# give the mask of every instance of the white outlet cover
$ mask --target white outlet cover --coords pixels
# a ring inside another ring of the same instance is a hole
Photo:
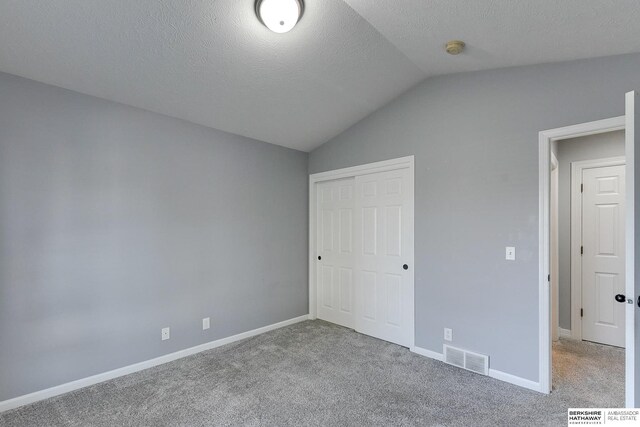
[[[210,318],[208,317],[202,319],[202,329],[205,330],[209,329],[210,327]]]
[[[448,328],[444,328],[444,339],[447,341],[452,341],[452,329]]]
[[[505,259],[508,260],[515,260],[516,258],[516,256],[515,247],[506,247]]]
[[[170,328],[168,327],[161,329],[161,334],[162,340],[166,340],[170,339]]]

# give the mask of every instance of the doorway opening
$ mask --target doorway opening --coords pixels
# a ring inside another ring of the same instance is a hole
[[[552,358],[552,390],[561,388],[565,391],[593,387],[593,382],[600,376],[599,382],[606,385],[594,399],[594,404],[601,407],[620,407],[624,405],[625,299],[618,301],[625,293],[625,136],[623,129],[552,141],[550,172],[550,266]]]
[[[584,219],[574,223],[574,227],[579,227],[580,232],[571,231],[574,237],[580,235],[578,249],[584,259],[585,245],[581,229],[586,221],[591,229],[600,221],[608,222],[603,208],[607,208],[609,226],[625,221],[625,230],[599,242],[601,236],[597,235],[588,242],[592,251],[589,255],[592,259],[585,266],[578,263],[572,264],[575,271],[580,264],[580,276],[570,273],[574,279],[588,273],[591,287],[596,282],[595,290],[588,290],[593,299],[600,292],[615,290],[614,274],[605,272],[602,266],[593,267],[593,262],[603,261],[594,257],[594,246],[600,251],[597,255],[601,257],[605,243],[610,253],[615,246],[619,256],[609,258],[623,258],[624,266],[622,291],[631,298],[622,299],[624,294],[610,295],[624,312],[624,349],[612,345],[590,344],[586,341],[571,341],[581,344],[597,346],[618,351],[624,360],[624,366],[616,371],[624,375],[624,401],[626,407],[634,407],[635,401],[635,313],[633,301],[629,302],[637,292],[634,279],[634,180],[634,147],[637,140],[634,130],[637,117],[634,106],[637,92],[629,92],[626,96],[626,115],[619,117],[539,132],[539,195],[540,199],[539,272],[539,383],[541,392],[548,393],[552,392],[553,376],[552,355],[554,332],[557,327],[559,338],[573,336],[576,326],[582,330],[586,320],[572,323],[571,312],[562,314],[560,306],[567,304],[567,299],[560,296],[560,262],[551,258],[560,252],[559,199],[553,199],[551,193],[554,186],[559,194],[562,166],[553,144],[569,143],[571,139],[598,135],[602,138],[614,136],[616,131],[623,131],[625,137],[624,148],[624,171],[617,167],[621,164],[578,164],[579,160],[574,160],[573,174],[579,177],[574,180],[575,184],[589,182],[592,187],[600,185],[600,193],[606,194],[606,180],[609,184],[615,181],[619,187],[608,193],[626,192],[624,196],[608,203],[599,203],[594,197],[598,196],[597,191],[591,193],[584,207],[582,201],[573,203],[574,208],[579,207]],[[615,318],[615,305],[609,301],[597,307],[594,300],[590,302],[591,311],[603,310],[592,323],[601,326]],[[620,162],[620,156],[601,155],[598,161],[607,156],[607,161]],[[588,335],[591,340],[600,342],[604,338]],[[551,227],[554,213],[558,222],[556,227]],[[623,249],[614,242],[616,238],[623,241]],[[583,310],[585,301],[580,297],[570,301],[580,301]],[[557,177],[558,185],[552,184],[552,176]],[[567,326],[567,321],[571,329],[558,327],[561,323]],[[554,202],[557,212],[552,212],[551,206]],[[553,168],[560,168],[553,176]],[[552,249],[552,243],[557,243],[556,247]],[[573,295],[569,289],[569,299]],[[608,367],[606,360],[602,365]],[[552,151],[556,158],[554,163]]]

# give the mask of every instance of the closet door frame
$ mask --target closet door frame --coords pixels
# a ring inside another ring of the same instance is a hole
[[[316,219],[317,183],[344,178],[355,177],[368,174],[403,169],[409,169],[410,192],[412,201],[414,201],[414,169],[414,156],[403,157],[345,168],[313,174],[309,175],[309,247],[308,266],[309,274],[308,278],[309,286],[309,319],[314,320],[317,315],[317,307],[316,270],[317,266],[316,225]],[[410,280],[410,304],[411,310],[409,314],[410,322],[410,348],[415,347],[415,268],[411,268],[412,280]],[[414,231],[414,210],[410,209],[405,220],[409,222],[410,229]],[[414,245],[412,241],[411,252],[408,256],[408,262],[411,267],[415,266],[414,257]]]

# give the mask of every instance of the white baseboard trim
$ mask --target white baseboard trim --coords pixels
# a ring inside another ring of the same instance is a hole
[[[489,377],[512,384],[532,390],[538,392],[542,392],[541,390],[540,383],[510,374],[497,370],[493,369],[489,369]]]
[[[0,402],[0,413],[12,409],[38,401],[66,393],[102,382],[140,371],[221,346],[227,344],[231,343],[303,321],[308,320],[308,314],[231,336],[206,343],[182,350],[145,361],[119,368],[106,372],[45,389]]]
[[[523,378],[494,369],[489,369],[489,377],[519,386],[539,392],[541,392],[540,383]],[[410,351],[423,356],[439,361],[443,361],[443,354],[415,346],[410,348]]]
[[[569,329],[559,328],[559,333],[558,333],[560,337],[571,338],[572,338],[572,331]]]
[[[423,356],[440,361],[444,360],[443,359],[443,354],[422,348],[420,347],[415,346],[410,348],[410,351]]]

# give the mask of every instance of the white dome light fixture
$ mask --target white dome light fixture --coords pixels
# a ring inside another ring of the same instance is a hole
[[[303,0],[257,0],[255,6],[256,13],[260,21],[268,28],[272,31],[278,33],[285,33],[291,30],[297,23],[303,14],[304,6]]]

